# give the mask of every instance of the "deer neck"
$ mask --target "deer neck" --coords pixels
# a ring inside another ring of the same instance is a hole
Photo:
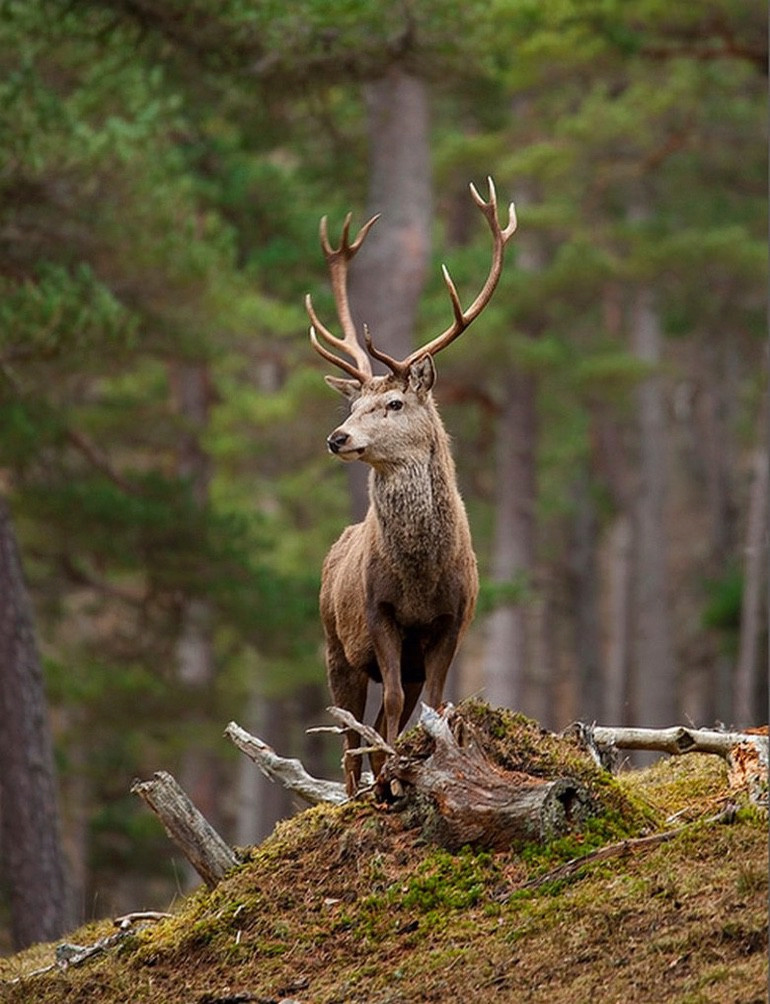
[[[454,466],[445,433],[436,438],[423,453],[398,462],[372,470],[370,485],[371,505],[389,562],[411,576],[418,572],[422,578],[429,569],[438,567],[451,558],[457,536],[457,521],[464,511],[456,488]]]

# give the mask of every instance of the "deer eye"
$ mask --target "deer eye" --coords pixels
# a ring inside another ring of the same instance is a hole
[[[403,407],[403,401],[400,399],[393,399],[388,401],[386,405],[386,409],[393,411],[400,411]]]

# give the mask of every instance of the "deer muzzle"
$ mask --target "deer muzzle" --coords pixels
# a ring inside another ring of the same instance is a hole
[[[350,434],[345,432],[343,428],[338,428],[331,433],[327,438],[327,445],[330,452],[344,460],[358,459],[364,451],[364,447],[356,447]]]
[[[350,435],[340,429],[336,429],[327,438],[327,445],[331,453],[338,454],[350,442]]]

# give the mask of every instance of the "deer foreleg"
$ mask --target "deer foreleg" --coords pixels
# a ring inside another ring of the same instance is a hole
[[[393,743],[397,737],[405,700],[401,679],[401,633],[396,624],[388,617],[381,615],[376,623],[370,626],[375,655],[382,679],[383,693],[382,713],[384,718],[384,737],[389,744]]]
[[[398,732],[403,731],[418,701],[423,686],[422,682],[403,683],[404,699],[404,704],[399,723]],[[371,755],[370,759],[373,773],[376,779],[386,759],[385,753],[379,752]],[[383,735],[385,715],[384,700],[377,717],[375,727],[376,731]]]
[[[437,709],[443,700],[443,695],[446,678],[457,648],[459,640],[459,630],[457,624],[453,622],[447,626],[446,630],[442,631],[433,645],[425,651],[425,675],[424,702],[433,709]]]

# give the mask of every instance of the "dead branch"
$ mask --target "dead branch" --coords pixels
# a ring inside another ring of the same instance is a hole
[[[744,743],[753,744],[764,751],[767,758],[768,736],[759,734],[687,728],[682,726],[661,729],[647,728],[584,726],[580,727],[589,730],[598,746],[615,746],[622,749],[656,751],[677,755],[692,753],[709,753],[728,758],[734,747]]]
[[[309,774],[298,759],[281,757],[267,744],[257,737],[250,734],[234,722],[229,722],[224,734],[244,753],[255,762],[264,775],[273,781],[294,792],[311,804],[326,802],[334,804],[341,804],[347,800],[345,786],[340,782],[318,779]]]
[[[58,943],[55,950],[55,962],[25,973],[7,982],[11,984],[16,984],[50,972],[56,969],[60,970],[79,965],[117,945],[131,932],[134,924],[171,918],[172,914],[153,911],[141,911],[114,918],[113,925],[121,929],[117,932],[100,939],[89,945],[81,945],[65,942]]]
[[[768,769],[769,765],[767,728],[738,732],[688,728],[681,726],[660,729],[628,727],[605,727],[575,722],[564,732],[576,735],[598,764],[610,769],[619,762],[617,749],[654,751],[676,756],[694,753],[719,755],[727,762],[729,773],[728,780],[731,788],[746,790],[752,803],[766,809],[768,802]]]
[[[83,454],[92,465],[123,491],[130,495],[139,494],[136,486],[131,484],[112,464],[105,453],[82,432],[68,427],[66,431],[67,438],[72,445]]]
[[[212,889],[228,871],[240,863],[237,856],[195,806],[173,777],[166,771],[155,772],[152,780],[133,784],[131,792],[140,796],[160,819],[169,837],[182,852],[208,886]]]
[[[330,706],[326,710],[334,718],[341,723],[341,726],[321,727],[306,730],[310,732],[332,732],[336,734],[343,734],[350,729],[356,732],[369,744],[366,750],[354,749],[347,751],[352,755],[368,752],[384,751],[387,755],[394,755],[395,751],[375,729],[360,722],[348,711],[340,707]]]

